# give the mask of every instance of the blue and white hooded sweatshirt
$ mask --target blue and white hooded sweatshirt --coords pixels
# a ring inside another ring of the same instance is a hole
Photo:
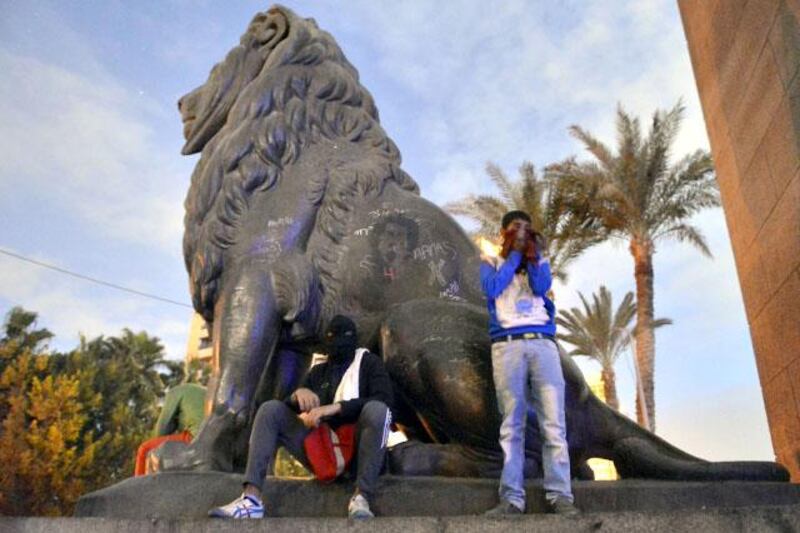
[[[490,315],[489,335],[494,340],[510,334],[539,333],[554,336],[556,331],[555,320],[555,307],[553,302],[545,295],[553,283],[548,259],[538,261],[534,264],[528,263],[526,271],[515,274],[522,261],[522,253],[512,250],[507,259],[483,257],[480,269],[481,285],[487,299],[488,310]]]

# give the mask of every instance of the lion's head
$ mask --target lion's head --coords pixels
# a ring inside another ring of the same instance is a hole
[[[363,166],[349,178],[359,182],[317,187],[320,192],[345,187],[367,193],[381,190],[384,183],[391,179],[407,190],[418,191],[416,183],[400,169],[400,153],[379,124],[378,113],[370,94],[359,82],[358,75],[330,34],[319,29],[313,20],[300,18],[286,8],[277,6],[254,17],[240,41],[211,72],[206,83],[180,99],[179,106],[184,124],[184,155],[202,151],[186,201],[184,252],[195,308],[211,321],[226,249],[236,242],[242,219],[246,216],[250,197],[255,194],[269,194],[288,166],[294,163],[310,145],[322,139],[361,144],[371,151]],[[325,228],[335,246],[338,233],[335,228]],[[328,218],[341,221],[342,216]]]
[[[286,38],[288,23],[286,16],[279,9],[273,8],[269,12],[257,14],[240,40],[240,44],[231,50],[223,61],[213,67],[206,82],[194,90],[179,99],[178,106],[184,126],[184,135],[186,142],[182,150],[184,156],[201,151],[206,144],[225,124],[228,114],[243,88],[260,73],[267,59],[278,44]]]

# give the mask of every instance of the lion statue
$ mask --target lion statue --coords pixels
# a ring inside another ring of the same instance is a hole
[[[201,153],[186,200],[184,251],[194,308],[212,325],[215,353],[221,368],[212,411],[191,445],[161,459],[164,469],[236,470],[243,467],[252,417],[262,401],[287,396],[304,377],[326,321],[338,313],[352,317],[359,327],[360,343],[384,358],[400,399],[395,418],[411,440],[390,450],[389,465],[393,473],[415,475],[498,476],[503,456],[498,444],[499,419],[491,375],[485,301],[479,286],[479,252],[458,224],[438,207],[420,196],[416,182],[402,170],[400,152],[380,125],[376,104],[333,38],[310,19],[301,18],[282,6],[256,15],[239,42],[211,72],[207,82],[178,101],[186,139],[183,154]],[[771,462],[710,463],[686,454],[608,408],[591,393],[572,359],[562,354],[566,390],[568,439],[574,472],[584,473],[588,457],[611,458],[621,475],[667,479],[789,479],[785,469]],[[526,475],[541,476],[541,445],[534,413],[530,413],[527,434]]]

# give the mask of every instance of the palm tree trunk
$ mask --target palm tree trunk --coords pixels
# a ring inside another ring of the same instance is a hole
[[[653,327],[654,306],[653,274],[653,243],[649,239],[633,238],[630,244],[630,250],[635,262],[635,271],[637,314],[637,321],[634,333],[636,344],[636,356],[644,397],[640,398],[637,393],[637,423],[655,432],[654,367],[655,363],[655,343]]]
[[[619,402],[617,394],[616,385],[615,372],[612,366],[604,366],[601,372],[601,378],[603,382],[605,402],[616,411],[619,411]]]

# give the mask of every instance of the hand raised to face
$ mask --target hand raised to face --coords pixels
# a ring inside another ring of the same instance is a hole
[[[526,245],[524,253],[525,258],[529,263],[534,264],[537,262],[538,253],[537,244],[537,240],[535,234],[530,230],[528,238],[526,241]]]
[[[506,258],[512,249],[526,255],[532,234],[530,223],[523,219],[514,219],[503,229],[502,234],[503,245],[501,255]]]

